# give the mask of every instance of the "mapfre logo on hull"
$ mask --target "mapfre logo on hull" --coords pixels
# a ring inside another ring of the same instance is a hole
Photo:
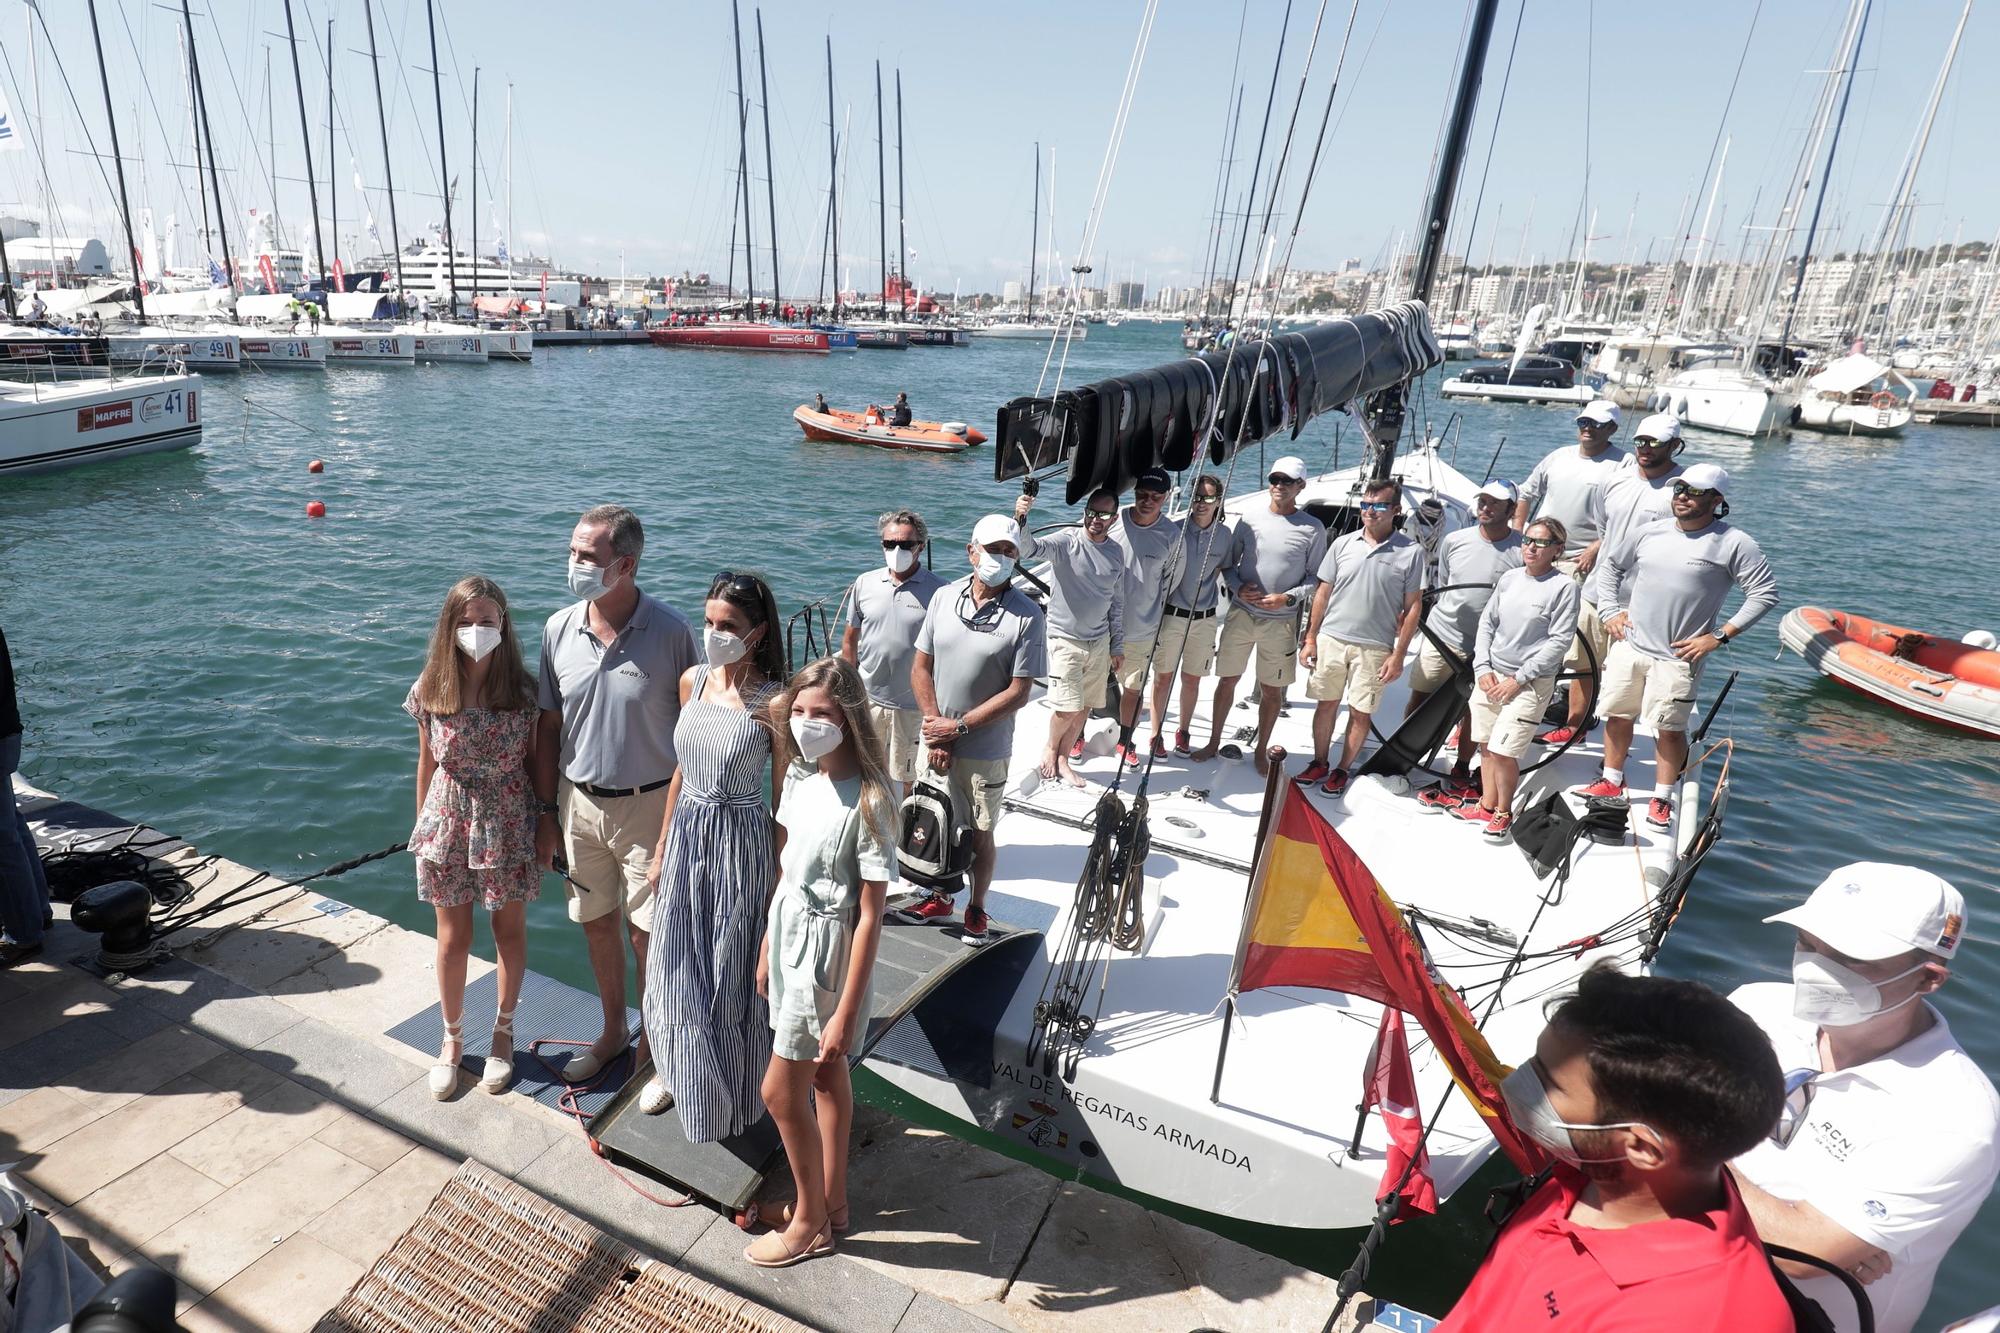
[[[798,346],[815,347],[819,345],[820,335],[808,332],[776,332],[768,335],[770,346]]]
[[[117,403],[96,405],[78,409],[77,420],[77,431],[83,432],[131,424],[134,418],[134,405],[132,399]]]

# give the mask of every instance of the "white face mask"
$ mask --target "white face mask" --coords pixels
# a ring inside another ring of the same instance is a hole
[[[840,725],[828,720],[794,715],[790,720],[790,730],[800,755],[807,763],[813,763],[838,749],[845,736]]]
[[[997,587],[1008,581],[1016,570],[1017,563],[1014,559],[1000,556],[982,548],[974,570],[975,575],[980,582],[990,588]]]
[[[1503,1080],[1500,1089],[1510,1118],[1519,1130],[1566,1164],[1577,1167],[1585,1163],[1607,1163],[1625,1160],[1622,1153],[1609,1157],[1583,1158],[1576,1148],[1571,1131],[1594,1131],[1640,1127],[1642,1122],[1620,1122],[1600,1125],[1572,1124],[1561,1119],[1549,1099],[1546,1088],[1531,1064],[1523,1063]]]
[[[1908,976],[1924,967],[1924,962],[1880,982],[1872,982],[1851,969],[1824,956],[1804,950],[1795,950],[1793,964],[1795,1017],[1822,1027],[1843,1027],[1855,1025],[1880,1014],[1893,1011],[1920,998],[1916,992],[1893,1004],[1884,1006],[1880,987]]]
[[[720,667],[731,665],[742,659],[749,650],[745,639],[725,631],[706,629],[704,633],[704,646],[709,666]]]
[[[456,632],[457,643],[462,650],[475,661],[483,660],[501,642],[502,634],[500,628],[484,625],[460,626]]]
[[[607,578],[608,571],[593,564],[572,560],[568,563],[567,576],[568,588],[571,594],[587,601],[593,601],[607,593],[615,583]]]
[[[901,575],[911,570],[916,564],[915,552],[901,548],[893,547],[884,549],[884,560],[886,568],[894,574]]]

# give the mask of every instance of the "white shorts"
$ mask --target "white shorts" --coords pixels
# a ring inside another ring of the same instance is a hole
[[[1215,674],[1224,679],[1240,677],[1245,673],[1254,650],[1257,661],[1256,682],[1261,686],[1287,687],[1295,681],[1298,669],[1298,615],[1296,609],[1280,617],[1255,616],[1238,604],[1229,610],[1220,635]]]
[[[1554,677],[1543,677],[1530,683],[1504,705],[1496,704],[1476,685],[1470,697],[1472,737],[1492,754],[1518,760],[1529,748],[1554,691]]]
[[[1659,659],[1640,654],[1627,640],[1614,641],[1607,656],[1597,707],[1600,718],[1643,719],[1661,731],[1686,732],[1694,704],[1696,672],[1690,664],[1677,658]]]
[[[871,701],[866,708],[882,746],[889,776],[896,781],[906,783],[914,779],[919,756],[922,715],[919,710],[898,708]]]
[[[1048,677],[1047,702],[1052,709],[1061,712],[1087,711],[1103,706],[1110,669],[1109,635],[1089,641],[1079,641],[1049,632],[1047,636]]]
[[[1575,560],[1558,561],[1556,567],[1583,586],[1584,594],[1580,601],[1578,620],[1578,634],[1571,642],[1563,662],[1564,669],[1573,672],[1586,671],[1590,664],[1582,646],[1587,640],[1601,675],[1606,663],[1611,642],[1595,605],[1589,596],[1589,589],[1594,579],[1594,566],[1592,575],[1578,575]]]
[[[1122,661],[1116,675],[1121,691],[1142,691],[1151,672],[1149,664],[1156,656],[1155,646],[1157,635],[1125,640],[1122,646]]]
[[[1168,614],[1163,617],[1157,637],[1154,665],[1155,675],[1168,675],[1176,672],[1198,678],[1208,675],[1215,661],[1218,636],[1223,617],[1218,609],[1197,618]]]
[[[1372,714],[1379,704],[1383,688],[1379,675],[1391,651],[1388,647],[1353,644],[1322,634],[1316,642],[1316,662],[1307,683],[1307,697],[1322,703],[1345,702],[1355,713]]]

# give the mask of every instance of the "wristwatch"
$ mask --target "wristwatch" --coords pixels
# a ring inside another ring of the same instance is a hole
[[[557,817],[560,809],[554,801],[538,801],[535,808],[538,815],[545,815],[551,817]]]
[[[1732,636],[1725,632],[1727,626],[1719,626],[1710,632],[1718,639],[1720,645],[1726,645],[1730,643]]]
[[[962,717],[958,721],[958,729],[956,735],[961,738],[969,734],[970,728],[968,723]]]

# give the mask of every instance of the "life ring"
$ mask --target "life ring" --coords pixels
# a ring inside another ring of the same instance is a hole
[[[1895,405],[1896,400],[1894,395],[1886,391],[1878,391],[1870,397],[1870,406],[1877,410],[1887,410]]]

